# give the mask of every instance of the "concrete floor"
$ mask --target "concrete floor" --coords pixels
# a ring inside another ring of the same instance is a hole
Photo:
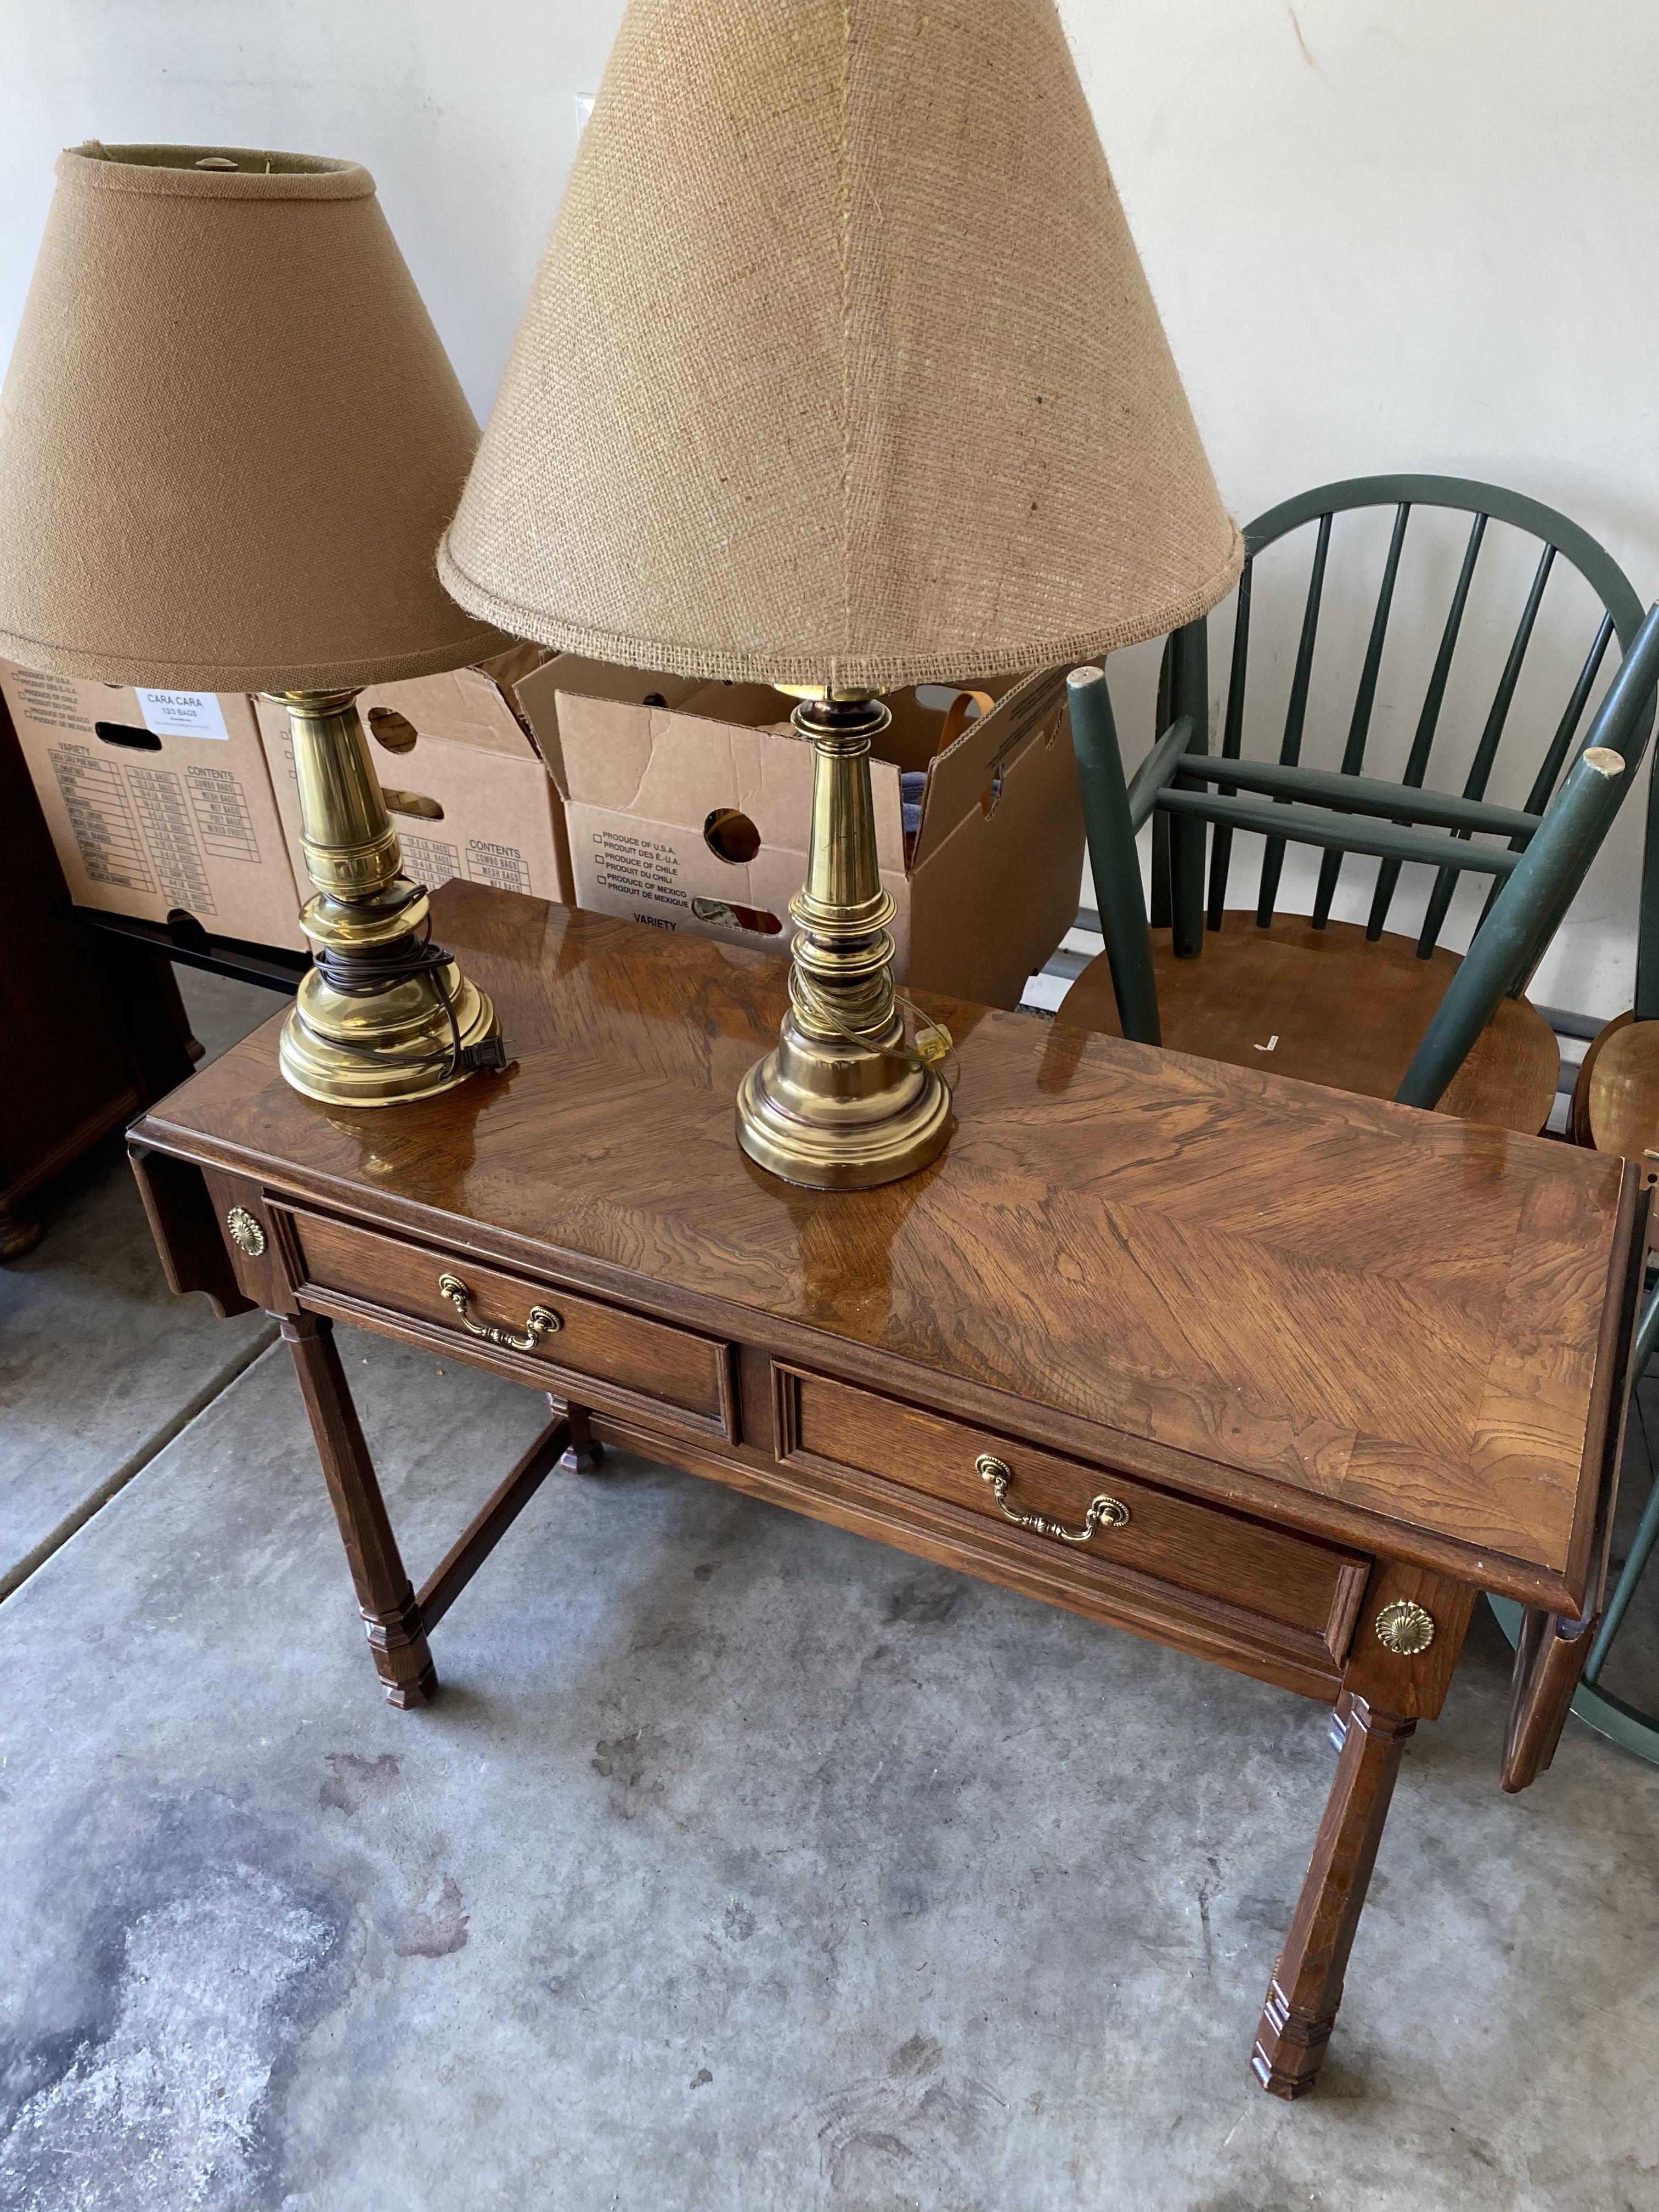
[[[203,1297],[175,1298],[163,1280],[136,1184],[118,1138],[102,1144],[32,1201],[45,1231],[40,1246],[0,1273],[0,1599],[8,1593],[230,1382],[276,1334],[260,1314],[220,1323]],[[283,1006],[276,994],[211,975],[185,970],[191,1021],[210,1059]]]
[[[1261,2096],[1246,2070],[1255,2015],[1329,1783],[1333,1756],[1314,1706],[636,1460],[548,1484],[435,1637],[443,1697],[416,1715],[380,1703],[285,1353],[254,1356],[0,1603],[0,2206],[6,2212],[447,2212],[495,2206],[688,2212],[1650,2212],[1659,2198],[1659,2102],[1655,2097],[1659,1775],[1571,1723],[1552,1773],[1516,1801],[1495,1786],[1510,1655],[1483,1608],[1443,1720],[1409,1747],[1332,2055],[1316,2098],[1290,2108]],[[343,1348],[417,1577],[540,1422],[532,1395],[343,1329]],[[3,1415],[35,1439],[10,1479],[27,1527],[115,1471],[138,1428],[82,1420],[85,1353],[39,1337]],[[87,1243],[50,1233],[20,1274],[74,1306]],[[118,1243],[124,1199],[93,1176],[73,1202]],[[215,1376],[207,1349],[177,1358],[176,1412]],[[132,1339],[135,1370],[171,1347],[160,1329]],[[170,1310],[207,1345],[213,1328],[195,1300]],[[64,1460],[41,1443],[70,1409]]]

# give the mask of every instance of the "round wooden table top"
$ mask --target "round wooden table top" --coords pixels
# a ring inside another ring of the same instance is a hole
[[[1461,961],[1443,949],[1420,961],[1413,940],[1388,933],[1370,942],[1360,925],[1333,921],[1317,931],[1305,916],[1279,916],[1263,931],[1250,910],[1229,910],[1218,932],[1206,931],[1200,957],[1176,960],[1168,929],[1152,933],[1163,1041],[1166,1048],[1274,1073],[1370,1097],[1392,1098]],[[1560,1057],[1553,1031],[1529,1001],[1504,999],[1436,1109],[1455,1117],[1534,1134],[1543,1129],[1556,1096]],[[1102,954],[1074,981],[1055,1018],[1061,1022],[1108,1034],[1121,1034],[1108,963]]]

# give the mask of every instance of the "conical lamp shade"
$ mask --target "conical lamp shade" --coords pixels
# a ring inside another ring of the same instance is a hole
[[[346,162],[230,149],[88,146],[66,152],[0,405],[0,651],[33,668],[125,684],[228,690],[326,690],[443,670],[489,655],[504,641],[462,613],[438,586],[432,557],[476,448],[477,428],[362,167]]]
[[[462,605],[529,637],[616,661],[710,677],[878,687],[1076,659],[1183,623],[1224,594],[1241,563],[1051,0],[634,0],[623,22],[497,403],[439,565]]]

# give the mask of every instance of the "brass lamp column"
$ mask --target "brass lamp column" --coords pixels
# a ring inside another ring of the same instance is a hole
[[[400,848],[371,763],[352,690],[278,694],[289,711],[301,815],[301,843],[316,895],[304,907],[301,921],[316,951],[282,1032],[279,1064],[290,1085],[309,1096],[335,1105],[380,1105],[429,1096],[459,1083],[480,1066],[503,1063],[494,1006],[424,934],[429,905],[424,890],[402,873]]]
[[[778,1045],[742,1081],[736,1106],[739,1143],[759,1164],[793,1183],[830,1190],[870,1188],[913,1173],[943,1151],[951,1124],[949,1091],[938,1073],[907,1042],[891,978],[893,901],[879,881],[869,763],[872,741],[891,719],[874,693],[817,688],[800,699],[791,720],[816,748],[806,881],[789,908],[798,929],[792,950],[789,1006]]]

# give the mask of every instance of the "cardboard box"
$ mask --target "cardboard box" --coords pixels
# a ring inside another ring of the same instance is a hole
[[[43,674],[0,661],[0,682],[74,902],[164,924],[182,909],[211,935],[305,949],[297,919],[300,901],[252,704],[246,696],[122,688]]]
[[[772,689],[645,673],[561,654],[518,682],[517,698],[565,802],[575,905],[642,922],[785,951],[793,933],[787,908],[805,878],[813,749],[788,726],[787,701]],[[994,703],[939,752],[951,690],[933,685],[887,696],[893,719],[871,762],[879,870],[897,910],[893,927],[899,981],[994,1006],[1012,1007],[1074,921],[1084,834],[1074,759],[1066,729],[1064,671],[974,683]],[[922,777],[919,827],[907,851],[900,776]]]
[[[512,702],[512,684],[545,659],[544,648],[524,644],[481,666],[364,689],[356,702],[370,739],[369,750],[401,845],[405,872],[432,889],[457,876],[567,903],[574,903],[562,804]],[[272,701],[256,702],[276,800],[297,875],[306,881],[291,737],[286,711]]]

